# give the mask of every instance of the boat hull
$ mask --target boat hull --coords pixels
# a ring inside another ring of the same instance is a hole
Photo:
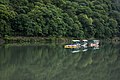
[[[64,48],[80,48],[80,46],[78,45],[65,45]]]

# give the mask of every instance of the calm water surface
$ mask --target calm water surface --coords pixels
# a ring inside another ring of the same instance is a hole
[[[47,43],[37,43],[31,44],[25,43],[27,44],[8,44],[1,46],[0,47],[0,80],[120,80],[120,45],[118,44],[105,44],[99,47],[101,48],[98,49],[94,48],[78,49],[74,50],[70,49],[65,49],[63,48],[63,44]]]

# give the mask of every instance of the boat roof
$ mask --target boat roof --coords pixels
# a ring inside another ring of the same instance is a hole
[[[81,40],[84,41],[89,41],[87,40]]]
[[[92,40],[95,42],[99,42],[99,40]]]
[[[93,40],[96,41],[100,41],[98,40]]]
[[[80,40],[71,40],[74,42],[80,42]]]

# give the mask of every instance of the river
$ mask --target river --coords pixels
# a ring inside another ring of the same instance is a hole
[[[64,49],[63,44],[59,43],[23,43],[19,44],[15,43],[17,44],[5,44],[1,46],[0,47],[0,80],[119,80],[120,78],[120,44],[110,44],[108,43],[100,45],[100,47],[99,48],[95,48],[77,49]]]

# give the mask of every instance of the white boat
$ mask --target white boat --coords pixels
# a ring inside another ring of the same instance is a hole
[[[97,40],[94,40],[90,41],[88,46],[91,47],[99,47],[99,42],[101,41]]]
[[[81,48],[94,47],[99,47],[99,42],[101,41],[97,40],[89,40],[83,39],[85,40],[72,40],[73,44],[63,46],[65,47],[63,48]]]
[[[81,45],[82,47],[87,48],[88,40],[82,40]]]

